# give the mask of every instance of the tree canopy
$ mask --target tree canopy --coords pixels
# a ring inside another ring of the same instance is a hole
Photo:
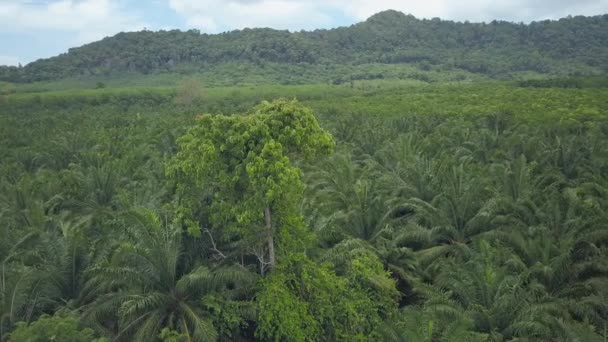
[[[296,101],[279,100],[260,104],[251,114],[244,116],[203,115],[198,117],[198,124],[177,141],[180,149],[168,171],[177,177],[179,186],[185,193],[191,184],[213,191],[208,209],[210,225],[223,228],[219,233],[225,241],[236,238],[245,240],[242,253],[256,252],[262,273],[276,265],[275,244],[288,244],[289,249],[296,248],[296,244],[306,240],[303,230],[302,220],[297,209],[304,187],[300,170],[294,164],[298,158],[309,158],[331,152],[335,144],[331,135],[321,129],[312,111]],[[190,197],[183,210],[190,212],[202,199]],[[189,221],[191,234],[200,234],[199,223]],[[265,236],[264,245],[259,246],[259,236]],[[266,252],[259,252],[260,248]]]

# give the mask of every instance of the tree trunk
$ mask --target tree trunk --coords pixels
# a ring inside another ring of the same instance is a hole
[[[269,260],[269,265],[271,271],[276,263],[274,244],[273,237],[273,232],[271,216],[271,211],[270,207],[266,207],[264,212],[266,228],[266,237],[268,246]]]

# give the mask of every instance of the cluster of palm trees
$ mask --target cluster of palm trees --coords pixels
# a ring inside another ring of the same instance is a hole
[[[517,124],[507,115],[494,115],[482,118],[409,117],[381,126],[383,120],[353,116],[335,124],[336,135],[345,139],[340,152],[308,169],[308,198],[303,207],[329,257],[359,248],[374,250],[397,281],[403,294],[401,314],[381,328],[387,340],[562,340],[601,341],[606,338],[608,311],[608,222],[606,192],[606,169],[600,160],[608,160],[607,150],[599,145],[606,137],[606,124]],[[342,127],[371,131],[367,134],[344,134]]]
[[[22,225],[21,232],[6,224],[2,227],[2,246],[1,287],[2,339],[10,339],[10,331],[19,321],[33,321],[42,313],[66,312],[77,316],[100,335],[113,340],[154,340],[164,328],[172,329],[183,339],[195,341],[217,339],[221,327],[214,324],[213,307],[203,305],[207,300],[219,307],[228,301],[246,318],[248,304],[239,300],[250,300],[258,275],[240,266],[212,267],[185,249],[184,242],[185,236],[180,227],[165,222],[155,211],[145,208],[134,208],[121,213],[86,215],[74,215],[64,211],[43,214],[45,218],[33,226]],[[102,225],[95,224],[95,218],[110,222]],[[33,214],[23,212],[26,218]],[[3,212],[3,219],[10,214]]]
[[[398,292],[393,301],[397,311],[386,309],[372,336],[397,341],[477,340],[481,341],[536,340],[604,341],[607,337],[608,303],[608,181],[608,123],[601,122],[523,124],[505,113],[480,117],[409,115],[399,119],[347,116],[324,120],[338,142],[338,151],[325,159],[301,164],[306,180],[306,192],[300,207],[307,228],[314,233],[315,246],[307,255],[324,267],[322,271],[342,279],[349,277],[349,261],[370,254],[382,264]],[[237,237],[221,240],[216,234],[222,227],[206,227],[204,203],[213,195],[194,188],[201,201],[199,212],[179,212],[196,220],[204,228],[194,234],[176,220],[179,197],[173,183],[164,177],[165,164],[176,151],[175,138],[184,131],[184,117],[106,115],[84,122],[66,114],[55,117],[43,113],[14,122],[19,132],[32,132],[30,137],[3,141],[0,184],[0,341],[9,340],[16,328],[25,337],[29,328],[51,316],[71,322],[76,318],[85,337],[95,336],[114,341],[189,341],[254,339],[261,308],[255,304],[265,283],[254,258],[236,252],[245,248]],[[358,283],[371,287],[385,285],[385,279],[371,277]],[[293,284],[294,290],[315,292],[303,284]]]
[[[50,119],[67,134],[54,140],[46,130],[33,131],[30,143],[21,145],[14,141],[1,151],[5,155],[0,182],[0,341],[13,340],[12,336],[26,340],[54,340],[89,341],[93,335],[104,341],[151,341],[156,339],[198,341],[230,337],[235,328],[254,318],[251,302],[258,275],[246,268],[235,265],[217,265],[207,261],[207,254],[201,252],[201,242],[184,234],[181,226],[172,223],[161,205],[170,201],[170,185],[165,184],[163,158],[173,147],[177,119],[172,120],[167,131],[167,121],[156,117],[143,125],[141,118],[134,117],[124,126],[116,123],[117,117],[108,117],[82,125],[78,135],[72,135],[74,122],[61,116]],[[35,322],[46,324],[50,314],[52,325],[67,326],[76,320],[80,330],[58,329],[58,333],[77,335],[38,336],[49,329],[36,327]],[[25,127],[38,117],[25,118],[18,129],[25,134]],[[40,157],[48,154],[48,160],[42,161]],[[133,129],[139,123],[142,129]]]

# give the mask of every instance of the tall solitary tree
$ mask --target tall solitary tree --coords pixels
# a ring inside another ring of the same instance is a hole
[[[277,261],[276,244],[298,243],[296,238],[298,229],[302,227],[302,220],[296,209],[304,188],[300,169],[293,164],[299,158],[308,158],[332,151],[335,144],[331,135],[320,127],[312,111],[296,101],[277,100],[272,102],[263,102],[251,114],[243,116],[203,115],[198,118],[198,125],[192,128],[178,142],[180,150],[169,167],[169,174],[177,179],[178,189],[184,191],[191,185],[205,188],[213,194],[208,201],[209,222],[214,233],[219,234],[224,241],[241,241],[240,254],[255,255],[259,261],[261,273],[273,268]],[[190,232],[200,232],[200,224],[190,221]],[[190,206],[201,199],[190,199]]]

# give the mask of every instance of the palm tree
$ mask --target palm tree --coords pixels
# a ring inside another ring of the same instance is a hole
[[[600,331],[607,322],[608,314],[605,305],[608,295],[608,282],[606,278],[608,274],[607,252],[599,247],[594,239],[600,237],[606,239],[606,233],[598,231],[580,235],[573,229],[565,235],[558,235],[547,227],[537,226],[526,229],[517,229],[506,232],[502,231],[491,234],[501,245],[507,247],[512,253],[508,261],[508,265],[514,272],[518,272],[534,292],[560,300],[573,317],[580,321],[591,322]]]
[[[238,266],[226,267],[214,270],[209,267],[192,263],[182,248],[182,234],[181,230],[162,223],[159,217],[151,211],[141,209],[129,215],[128,220],[131,224],[127,227],[127,241],[119,245],[109,258],[91,271],[96,275],[94,279],[109,292],[99,297],[87,310],[87,316],[94,318],[100,326],[110,330],[116,340],[150,341],[165,328],[174,330],[187,337],[187,341],[198,341],[215,340],[218,336],[210,315],[202,307],[202,299],[207,295],[218,294],[237,296],[247,289],[256,279],[253,274]],[[110,322],[114,319],[118,319],[118,326],[114,326]]]
[[[470,252],[470,244],[492,228],[490,224],[494,204],[489,197],[489,193],[483,183],[479,181],[481,171],[473,164],[458,164],[454,167],[452,162],[447,161],[436,175],[439,188],[441,192],[429,201],[414,197],[405,200],[405,204],[413,213],[413,218],[408,220],[400,237],[402,245],[414,249],[417,253],[420,266],[428,271],[436,272],[435,261],[439,258],[450,256],[455,256],[465,261]]]
[[[375,118],[360,114],[352,114],[347,116],[343,116],[333,122],[333,126],[331,130],[336,140],[348,146],[359,155],[370,156],[376,152],[393,133],[383,122]]]
[[[506,250],[492,247],[487,241],[480,240],[467,263],[460,263],[455,258],[442,261],[440,273],[436,277],[433,286],[419,284],[419,288],[427,298],[425,305],[418,309],[406,309],[403,315],[401,329],[395,331],[409,334],[414,333],[430,335],[428,339],[434,338],[445,340],[459,336],[466,340],[491,340],[496,341],[524,339],[551,340],[563,340],[568,336],[574,336],[580,339],[584,336],[599,337],[590,326],[577,323],[567,313],[564,303],[549,295],[535,292],[527,281],[526,277],[510,269],[509,262],[510,252]]]
[[[398,198],[418,198],[429,202],[439,194],[439,186],[436,174],[442,167],[441,163],[446,160],[425,152],[425,146],[426,142],[423,136],[414,132],[401,136],[395,141],[388,144],[374,155],[374,159],[381,175],[382,184],[386,193]]]
[[[416,273],[416,262],[411,250],[401,244],[402,231],[399,224],[407,215],[397,201],[391,202],[392,198],[384,192],[382,181],[374,168],[374,162],[368,159],[358,162],[353,161],[350,154],[336,154],[324,162],[324,169],[316,169],[309,173],[308,204],[309,208],[317,208],[314,214],[318,218],[313,224],[325,245],[330,248],[321,258],[329,260],[339,266],[359,253],[366,252],[373,252],[381,259],[386,270],[390,272],[399,289],[403,294],[401,305],[415,301],[416,296],[413,292],[411,282]]]
[[[395,220],[394,215],[395,211],[382,195],[379,181],[372,174],[371,166],[365,164],[370,160],[355,162],[350,154],[335,154],[325,161],[323,169],[317,169],[308,173],[307,205],[309,210],[313,212],[312,216],[320,217],[320,221],[316,224],[318,233],[325,241],[331,245],[346,239],[359,239],[372,242],[378,238],[391,222]],[[325,204],[319,208],[318,203]]]
[[[91,216],[83,216],[73,215],[65,212],[60,215],[52,218],[57,228],[40,234],[39,245],[37,253],[40,259],[40,264],[38,276],[42,284],[41,288],[45,294],[45,303],[49,312],[53,312],[60,307],[66,307],[72,310],[79,310],[81,306],[94,300],[96,295],[96,289],[91,287],[89,270],[102,247],[106,241],[95,239],[90,235]]]
[[[24,320],[27,321],[33,316],[35,308],[38,306],[38,295],[36,287],[37,282],[34,268],[24,265],[20,259],[28,254],[28,248],[32,240],[36,238],[35,234],[27,232],[19,234],[5,225],[0,225],[0,272],[0,341],[4,341],[11,328],[16,322]],[[0,221],[3,218],[0,212]]]
[[[30,321],[34,316],[39,306],[40,296],[37,288],[38,282],[36,276],[36,271],[33,267],[28,267],[17,264],[3,265],[2,274],[3,277],[0,292],[0,341],[4,341],[15,324],[20,321]]]
[[[377,328],[377,333],[385,341],[392,341],[396,342],[405,341],[419,341],[423,342],[446,341],[484,341],[488,340],[487,334],[477,333],[472,330],[473,322],[470,318],[463,314],[461,310],[452,306],[453,304],[447,298],[442,301],[437,301],[434,303],[426,303],[424,307],[416,306],[410,306],[403,308],[397,320],[385,322]]]
[[[50,222],[50,214],[56,211],[62,200],[61,196],[54,193],[47,193],[45,186],[52,182],[40,175],[41,180],[29,175],[25,175],[12,184],[4,180],[0,180],[0,215],[2,215],[4,224],[9,228],[22,230],[29,229],[36,231],[43,231]],[[56,182],[51,186],[57,186]]]
[[[560,171],[566,180],[575,180],[579,175],[580,171],[588,167],[590,157],[592,152],[589,147],[591,145],[585,136],[569,135],[565,136],[559,133],[551,134],[544,141],[546,145],[541,147],[545,152],[543,158],[543,164],[554,168]]]
[[[0,240],[0,340],[4,340],[11,327],[18,321],[28,321],[36,315],[41,307],[40,279],[34,263],[37,258],[35,245],[41,232],[46,228],[48,221],[45,211],[52,210],[56,202],[54,196],[49,200],[43,200],[37,192],[36,186],[31,177],[24,176],[16,180],[15,184],[10,184],[3,179],[0,180]]]

